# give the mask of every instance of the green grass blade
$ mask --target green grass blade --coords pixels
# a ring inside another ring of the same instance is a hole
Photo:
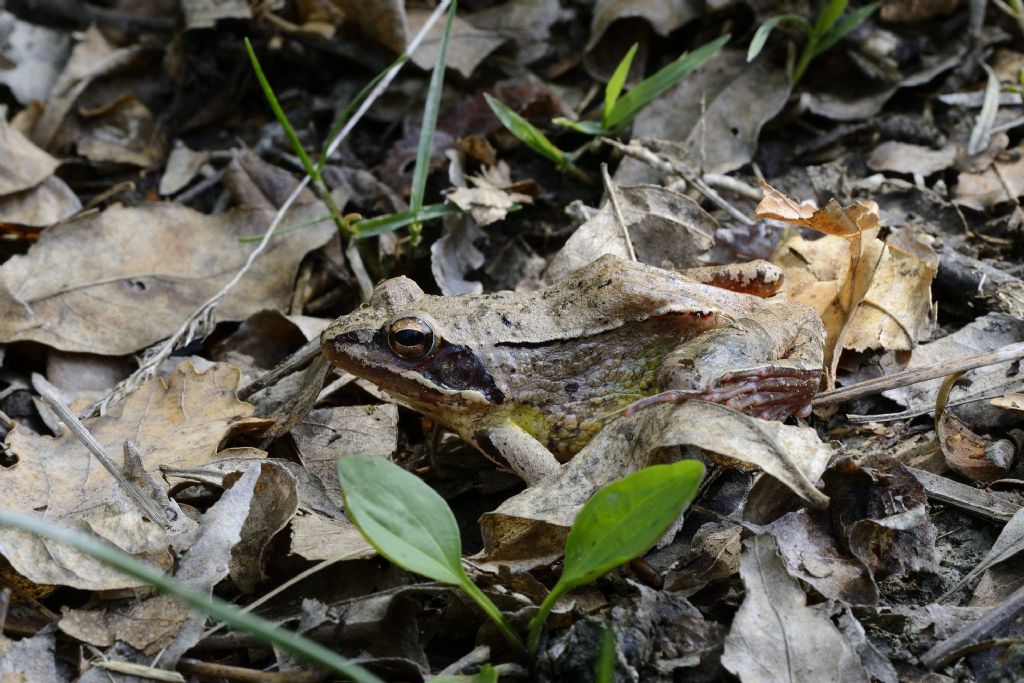
[[[327,160],[327,152],[335,137],[339,135],[342,129],[358,106],[362,103],[377,85],[390,71],[409,59],[408,54],[402,54],[391,64],[379,73],[358,92],[341,113],[329,132],[323,143],[319,157],[316,163],[317,172],[322,169]]]
[[[816,42],[822,38],[837,22],[845,10],[848,4],[848,0],[822,0],[822,5],[819,10],[813,29],[811,36],[813,41]]]
[[[604,122],[608,129],[616,129],[628,123],[637,112],[706,61],[728,42],[730,36],[726,34],[702,46],[671,63],[640,83],[618,99],[611,113]]]
[[[394,213],[358,221],[352,224],[353,238],[360,239],[375,236],[396,230],[409,225],[413,222],[414,218],[412,211],[408,210],[402,212]],[[422,207],[418,217],[421,222],[436,219],[448,214],[459,213],[461,209],[446,203],[438,203]]]
[[[638,43],[634,43],[617,66],[606,86],[602,118],[602,126],[608,128],[608,121],[616,104],[627,79],[632,62],[638,49]]]
[[[815,50],[815,55],[820,54],[833,46],[847,34],[868,19],[878,8],[881,4],[876,2],[859,8],[842,21],[828,32],[816,43]]]
[[[641,555],[659,539],[694,497],[704,472],[703,464],[694,460],[684,460],[672,464],[647,467],[600,489],[587,502],[576,517],[567,537],[562,575],[530,622],[528,644],[530,655],[535,654],[544,620],[559,598],[574,588],[594,580],[613,568]]]
[[[572,129],[577,132],[593,136],[602,135],[608,132],[605,128],[602,123],[592,120],[574,121],[564,117],[558,117],[552,120],[553,124]]]
[[[277,229],[274,233],[273,237],[278,237],[322,222],[332,220],[332,216],[328,215],[317,217],[303,221],[292,223]],[[239,243],[247,243],[260,242],[264,239],[262,235],[252,235],[254,236],[241,237],[237,238]]]
[[[413,175],[410,199],[410,209],[414,219],[410,226],[410,234],[413,245],[418,243],[421,230],[419,214],[423,206],[424,197],[434,143],[434,139],[443,86],[450,33],[456,11],[457,2],[453,0],[449,9],[447,20],[438,55],[432,74],[424,107],[417,155]]]
[[[538,129],[509,107],[489,94],[485,94],[485,98],[491,109],[505,128],[514,136],[534,151],[554,162],[560,167],[565,167],[570,162],[566,154],[558,148]]]
[[[277,120],[284,130],[289,140],[300,160],[306,173],[315,181],[319,181],[319,172],[318,167],[314,165],[299,140],[296,132],[290,123],[261,67],[252,45],[248,38],[244,38],[244,44],[253,69],[262,90]]]
[[[746,59],[748,63],[754,60],[762,50],[769,36],[776,26],[782,21],[784,17],[780,15],[769,18],[760,25],[756,31],[749,45]]]
[[[197,591],[166,575],[162,571],[134,558],[98,539],[61,525],[57,525],[36,517],[0,508],[0,525],[17,529],[68,545],[101,561],[128,575],[144,581],[164,593],[175,597],[197,610],[238,630],[249,634],[262,642],[285,649],[311,663],[360,683],[382,683],[378,677],[336,653],[313,641],[280,627],[269,621],[254,615],[241,612],[238,608],[208,594]]]
[[[616,659],[616,636],[614,628],[608,624],[603,631],[598,656],[594,679],[595,683],[614,683],[615,678],[614,675]]]

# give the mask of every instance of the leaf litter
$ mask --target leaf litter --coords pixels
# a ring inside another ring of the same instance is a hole
[[[528,487],[389,393],[315,359],[320,331],[359,305],[373,283],[401,274],[444,294],[536,290],[607,254],[674,269],[765,259],[785,273],[780,297],[814,307],[826,325],[827,390],[998,350],[1023,340],[1020,233],[1023,224],[1020,16],[948,3],[888,3],[815,58],[795,87],[790,77],[804,37],[778,24],[754,62],[743,58],[757,25],[793,8],[630,2],[462,2],[454,22],[424,201],[452,209],[439,221],[426,221],[418,244],[404,230],[356,238],[344,232],[361,219],[408,211],[427,85],[444,33],[430,6],[384,0],[274,3],[194,2],[87,4],[34,11],[14,2],[0,13],[0,231],[0,342],[1,506],[73,526],[208,594],[234,600],[355,660],[385,680],[425,680],[441,673],[485,681],[493,665],[504,679],[593,680],[602,643],[610,643],[615,680],[867,681],[1014,680],[1024,675],[1014,622],[1024,606],[1019,584],[1023,487],[1019,360],[985,365],[959,378],[890,386],[783,424],[694,400],[615,418],[553,476]],[[130,680],[121,665],[231,679],[266,671],[289,677],[310,667],[283,650],[254,645],[125,574],[57,542],[0,528],[1,671],[20,680]],[[708,468],[695,500],[645,555],[556,600],[535,661],[516,653],[472,602],[451,587],[425,582],[381,559],[345,512],[336,461],[349,454],[391,461],[423,479],[448,502],[461,538],[461,565],[520,635],[557,580],[576,513],[604,486],[647,467],[697,458]],[[629,48],[637,47],[623,90],[721,34],[729,25],[729,45],[643,108],[630,125],[603,139],[551,125],[556,116],[596,125],[604,86]],[[411,46],[420,46],[320,170],[323,187],[298,188],[304,167],[261,97],[240,44],[250,37],[298,138],[313,158],[357,93]],[[497,98],[573,158],[575,178],[527,148],[492,115],[483,95]],[[130,483],[119,485],[39,397],[53,384]],[[139,511],[126,485],[188,520],[171,527]],[[153,359],[155,378],[118,385],[141,363]],[[280,233],[256,245],[275,219]]]

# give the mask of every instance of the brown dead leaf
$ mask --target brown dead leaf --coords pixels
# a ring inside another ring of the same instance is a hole
[[[4,123],[0,125],[0,197],[23,191],[37,186],[52,176],[60,163],[54,157],[38,147],[14,127]]]
[[[37,228],[50,226],[69,218],[81,210],[82,205],[79,199],[63,180],[55,176],[51,176],[35,187],[24,191],[0,197],[0,223]]]
[[[953,202],[980,211],[985,210],[1006,202],[1011,202],[1024,195],[1024,144],[1014,149],[1009,161],[994,161],[989,169],[979,173],[960,172],[953,195]]]
[[[55,438],[33,434],[17,427],[9,433],[6,444],[19,462],[0,471],[0,506],[34,513],[44,509],[47,519],[75,521],[129,553],[168,564],[168,542],[163,530],[152,523],[143,521],[113,479],[69,432]],[[240,376],[236,369],[221,364],[199,375],[188,361],[179,366],[167,383],[155,378],[126,399],[118,412],[84,421],[89,430],[108,453],[119,453],[126,438],[138,440],[146,470],[159,476],[159,465],[196,466],[216,458],[218,445],[233,423],[249,415],[253,407],[234,398]],[[83,562],[83,556],[68,549],[57,550],[41,540],[0,529],[0,551],[20,573],[35,582],[95,589],[106,589],[138,585],[137,581],[95,563]]]
[[[180,140],[176,140],[164,168],[158,187],[158,193],[162,196],[172,195],[187,186],[200,171],[210,156],[208,151],[193,151]]]
[[[345,21],[357,24],[361,34],[386,46],[399,55],[405,51],[409,33],[404,3],[400,0],[377,0],[373,2],[362,0],[330,0],[344,12]]]
[[[129,604],[111,607],[103,610],[89,609],[65,609],[58,625],[61,631],[74,638],[99,647],[109,647],[117,641],[123,641],[150,656],[154,655],[171,642],[181,626],[189,609],[179,601],[169,596],[156,596],[142,601],[132,600]]]
[[[368,543],[363,535],[347,519],[329,519],[317,514],[300,514],[291,520],[291,553],[310,561],[351,560],[371,558],[376,555],[376,550]]]
[[[506,162],[502,161],[493,167],[484,169],[480,176],[466,176],[475,187],[457,187],[447,194],[447,200],[472,215],[478,226],[483,227],[504,219],[513,204],[530,204],[534,201],[531,196],[513,190],[510,169]]]
[[[167,151],[166,139],[158,127],[153,114],[146,105],[136,98],[129,96],[116,98],[109,103],[86,112],[80,110],[78,128],[74,135],[74,142],[78,153],[93,162],[131,165],[146,169],[155,167],[164,161]]]
[[[236,274],[255,245],[239,243],[238,237],[259,235],[273,215],[268,211],[234,210],[210,217],[179,205],[156,203],[133,208],[114,206],[101,213],[45,231],[26,255],[12,258],[0,266],[0,341],[33,340],[64,350],[116,355],[131,353],[170,335],[197,306],[218,291]],[[242,319],[264,307],[286,308],[298,263],[307,252],[325,244],[335,233],[327,220],[273,240],[238,287],[233,288],[216,312],[218,320]],[[284,222],[299,222],[324,215],[319,204],[295,208]]]
[[[599,80],[606,81],[632,42],[647,42],[649,31],[653,31],[662,36],[667,36],[675,29],[701,16],[704,10],[704,6],[692,0],[673,0],[653,3],[634,0],[598,0],[594,7],[589,40],[585,48],[587,69]],[[618,21],[625,22],[615,31],[608,30]]]
[[[952,166],[956,159],[957,151],[955,146],[949,145],[937,150],[923,146],[893,141],[886,141],[875,148],[866,162],[870,168],[877,171],[887,171],[925,177],[944,170]]]
[[[218,21],[231,19],[246,20],[252,20],[252,12],[246,0],[181,0],[181,11],[184,17],[186,30],[203,29],[213,28]]]
[[[796,579],[787,573],[774,538],[768,534],[761,534],[747,541],[741,558],[740,573],[745,589],[745,597],[732,623],[721,661],[725,668],[739,677],[742,683],[868,683],[869,679],[855,650],[825,614],[807,606],[807,598]]]
[[[665,449],[672,446],[693,446],[733,462],[761,468],[784,483],[800,497],[818,507],[827,505],[827,499],[813,484],[824,470],[830,457],[830,448],[819,440],[814,430],[751,417],[716,404],[700,401],[690,401],[677,405],[663,405],[643,410],[633,416],[612,421],[552,477],[506,500],[495,510],[482,516],[480,521],[484,543],[483,560],[528,567],[549,562],[561,554],[567,533],[579,509],[598,488],[649,465],[664,461]]]
[[[943,456],[951,469],[974,481],[990,481],[1005,476],[1013,465],[1015,453],[1012,448],[1006,448],[1009,444],[1004,441],[995,442],[972,431],[969,426],[946,409],[951,389],[964,373],[957,373],[946,378],[940,388],[936,401],[935,430]]]
[[[700,256],[712,246],[718,223],[693,200],[679,193],[655,185],[641,185],[617,188],[617,201],[626,225],[622,225],[613,203],[608,200],[595,216],[578,227],[551,261],[543,277],[548,283],[563,279],[575,270],[605,254],[611,254],[628,259],[631,255],[626,240],[627,232],[638,261],[657,266],[681,269],[701,265]]]
[[[464,77],[469,78],[478,65],[493,51],[506,42],[506,38],[499,34],[485,29],[478,29],[469,22],[457,16],[452,23],[446,63],[447,67],[454,69]],[[441,41],[445,28],[445,21],[439,21],[434,24],[424,40],[411,56],[411,60],[422,69],[431,70],[437,61]],[[422,27],[432,12],[425,9],[411,8],[406,11],[409,31],[415,35]]]
[[[517,48],[516,61],[520,64],[530,64],[555,51],[550,36],[550,29],[555,23],[573,18],[575,13],[570,8],[563,9],[557,0],[510,0],[510,1],[473,12],[470,19],[473,26],[494,32],[514,42]]]
[[[269,459],[259,463],[260,470],[249,504],[249,510],[239,534],[239,539],[232,549],[228,568],[231,578],[242,593],[248,594],[253,592],[258,584],[267,578],[264,568],[265,556],[272,538],[291,521],[298,508],[299,501],[296,478],[282,465]],[[228,487],[238,480],[240,473],[236,472],[225,478],[224,482]]]
[[[812,306],[821,317],[827,331],[826,364],[830,369],[830,384],[834,379],[835,367],[842,349],[861,351],[868,349],[910,350],[914,347],[927,322],[931,306],[930,290],[937,268],[937,258],[925,260],[879,240],[876,235],[879,224],[876,210],[860,203],[844,208],[832,199],[823,210],[801,205],[762,182],[765,197],[757,208],[757,217],[780,220],[824,233],[826,237],[809,241],[795,233],[781,243],[771,260],[786,269],[788,298]]]

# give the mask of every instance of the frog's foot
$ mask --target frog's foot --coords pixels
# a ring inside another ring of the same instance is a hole
[[[645,408],[662,403],[680,402],[685,400],[698,399],[719,403],[753,416],[765,419],[781,420],[793,415],[806,418],[811,412],[811,402],[820,382],[821,371],[778,366],[769,366],[726,373],[709,384],[705,390],[669,390],[638,400],[626,408],[623,414],[629,416]]]

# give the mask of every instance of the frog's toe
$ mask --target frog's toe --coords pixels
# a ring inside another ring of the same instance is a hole
[[[810,412],[811,402],[820,382],[820,371],[783,367],[764,367],[727,373],[716,380],[708,388],[706,398],[723,404],[749,414],[766,419],[784,419],[791,415],[806,417]]]

